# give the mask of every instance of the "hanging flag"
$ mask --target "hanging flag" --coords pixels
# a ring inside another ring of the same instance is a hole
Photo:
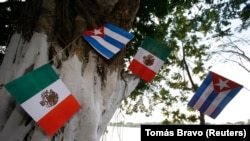
[[[218,116],[225,107],[235,96],[242,88],[243,86],[220,75],[213,72],[209,72],[208,76],[205,79],[194,95],[191,99],[188,104],[188,106],[192,107],[209,116],[214,119]]]
[[[53,69],[50,64],[46,64],[12,81],[5,85],[5,87],[26,112],[35,120],[38,124],[49,136],[53,136],[73,115],[75,113],[80,109],[80,105],[62,81],[58,76]]]
[[[98,52],[106,58],[109,59],[111,58],[121,50],[134,36],[135,35],[131,34],[124,30],[111,24],[104,24],[106,25],[97,28],[93,30],[88,30],[83,33],[83,38],[88,41],[89,44]]]
[[[143,42],[141,48],[140,46],[135,56],[130,64],[128,68],[130,70],[141,78],[147,82],[151,82],[154,78],[157,73],[164,63],[166,59],[169,55],[171,51],[171,49],[160,43],[154,39],[153,39],[150,37],[146,37],[146,38]]]

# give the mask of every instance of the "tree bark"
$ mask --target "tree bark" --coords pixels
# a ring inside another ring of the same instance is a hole
[[[133,75],[128,75],[122,74],[124,55],[125,50],[120,51],[112,60],[107,60],[94,51],[85,40],[81,39],[81,33],[85,30],[101,25],[108,22],[117,25],[124,29],[129,30],[139,7],[139,0],[87,0],[83,1],[79,0],[72,1],[66,0],[62,2],[58,0],[37,0],[39,1],[28,0],[25,8],[26,12],[23,13],[23,21],[17,31],[12,37],[0,69],[1,76],[0,81],[0,138],[6,141],[20,140],[31,141],[63,140],[68,141],[98,141],[105,130],[108,123],[123,99],[127,97],[135,88],[139,81],[139,79]],[[4,88],[4,84],[23,75],[23,74],[36,68],[48,62],[50,62],[62,80],[82,106],[79,112],[74,115],[52,138],[48,137],[26,113]]]

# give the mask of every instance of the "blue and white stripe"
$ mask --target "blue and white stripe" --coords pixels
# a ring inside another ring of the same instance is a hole
[[[106,58],[109,59],[111,58],[121,50],[134,36],[135,35],[131,34],[124,30],[111,24],[105,24],[104,27],[104,36],[103,38],[99,36],[93,36],[83,35],[83,36],[91,45],[94,49]]]
[[[197,90],[195,94],[191,99],[188,104],[188,106],[192,107],[209,116],[214,119],[219,115],[224,108],[235,96],[242,88],[243,87],[239,87],[229,90],[218,93],[215,92],[214,89],[211,72],[210,72],[199,88]]]

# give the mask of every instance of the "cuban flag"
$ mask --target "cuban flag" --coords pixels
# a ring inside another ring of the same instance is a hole
[[[235,96],[243,87],[243,86],[239,84],[220,75],[213,72],[209,72],[208,76],[205,79],[194,95],[189,102],[188,105],[189,106],[194,108],[214,119],[218,116],[225,107]]]
[[[135,35],[131,34],[124,30],[118,27],[111,24],[105,24],[105,25],[92,30],[88,30],[83,33],[83,38],[99,53],[106,58],[109,59],[111,58],[121,50],[134,36]]]

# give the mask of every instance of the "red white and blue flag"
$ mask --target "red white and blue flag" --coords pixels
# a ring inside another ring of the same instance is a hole
[[[134,36],[134,35],[118,27],[111,24],[105,24],[105,25],[92,30],[88,30],[83,33],[82,37],[86,40],[87,40],[90,45],[98,52],[106,58],[109,59],[111,58],[121,50]]]
[[[210,72],[196,92],[189,102],[188,106],[192,107],[209,116],[214,119],[218,116],[225,107],[235,96],[243,87],[243,86],[220,75],[213,72]]]

